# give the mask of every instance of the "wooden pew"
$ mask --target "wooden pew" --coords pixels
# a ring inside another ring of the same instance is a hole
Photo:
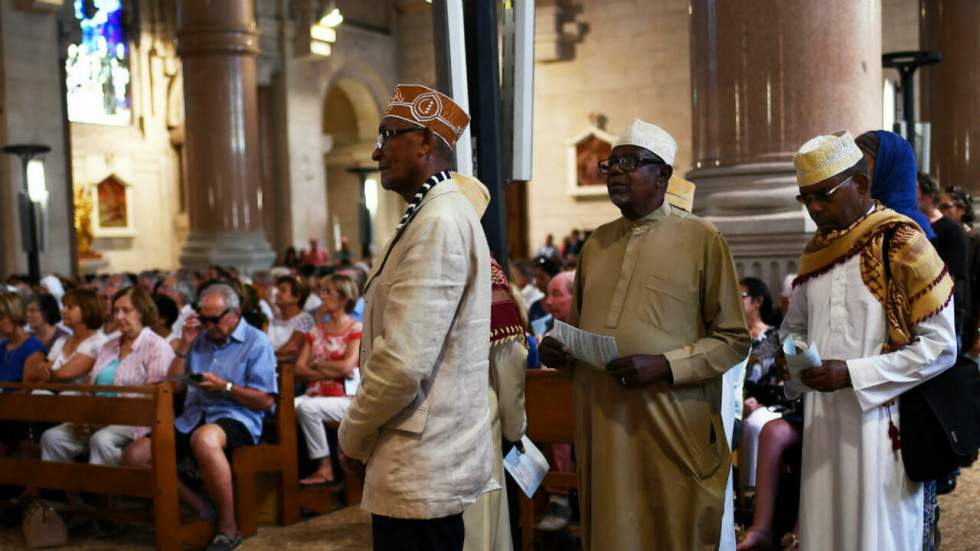
[[[48,384],[26,385],[3,383],[0,389],[27,389],[27,392],[0,394],[0,419],[25,422],[72,423],[100,425],[118,424],[150,427],[154,461],[151,470],[120,466],[101,466],[84,463],[60,463],[31,459],[0,458],[0,484],[144,498],[152,500],[156,548],[165,551],[176,551],[183,545],[202,547],[207,544],[213,531],[213,523],[206,521],[180,522],[176,460],[173,426],[173,393],[170,383],[139,387]],[[105,397],[81,395],[35,395],[28,393],[34,389],[91,392],[100,390],[136,395],[132,397]],[[120,515],[120,519],[132,517]]]
[[[0,394],[0,419],[29,422],[67,422],[98,425],[116,424],[152,427],[153,469],[101,466],[84,463],[45,462],[38,459],[16,459],[0,458],[0,484],[20,485],[110,495],[148,498],[152,500],[157,550],[179,549],[181,545],[204,547],[213,535],[214,522],[201,520],[180,524],[179,514],[172,386],[168,383],[150,386],[132,387],[51,384],[0,384],[0,388],[23,390],[81,391],[87,395],[35,395],[27,393]],[[279,476],[278,494],[280,524],[287,525],[299,522],[298,466],[292,365],[285,364],[278,367],[279,394],[273,423],[276,442],[241,448],[232,455],[232,470],[239,530],[245,538],[256,534],[257,523],[255,474],[275,471]],[[99,512],[98,516],[123,522],[135,519],[132,513]],[[138,395],[134,397],[100,397],[87,394],[100,390]]]
[[[567,375],[558,371],[528,370],[526,374],[525,407],[527,418],[527,436],[537,444],[561,444],[574,442],[574,419],[572,379]],[[520,493],[522,549],[528,551],[533,549],[536,520],[533,500]],[[549,471],[538,490],[546,487],[565,489],[577,488],[576,474]]]
[[[236,449],[233,455],[232,468],[237,517],[240,531],[243,537],[253,536],[257,532],[256,487],[256,475],[260,473],[277,473],[279,480],[277,488],[280,524],[285,526],[299,522],[300,516],[296,422],[294,403],[294,365],[283,362],[278,368],[279,393],[273,424],[276,439],[274,443],[262,442],[258,445]]]

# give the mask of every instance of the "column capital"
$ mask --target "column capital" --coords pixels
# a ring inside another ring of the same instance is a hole
[[[255,0],[210,0],[206,2],[198,0],[179,0],[177,8],[177,36],[178,54],[184,56],[189,54],[222,52],[251,55],[256,55],[259,51],[259,36],[257,23],[255,17]]]

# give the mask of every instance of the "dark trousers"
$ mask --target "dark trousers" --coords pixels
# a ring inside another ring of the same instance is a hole
[[[462,551],[464,543],[464,528],[462,513],[435,519],[401,519],[372,514],[373,551]]]

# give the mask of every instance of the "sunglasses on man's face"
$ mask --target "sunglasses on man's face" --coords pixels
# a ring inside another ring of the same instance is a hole
[[[853,181],[853,176],[844,180],[833,187],[827,190],[819,192],[800,194],[796,196],[796,200],[805,206],[809,205],[815,201],[821,202],[825,202],[829,201],[833,193],[846,184]]]
[[[200,308],[196,309],[197,314],[197,318],[201,321],[202,324],[218,324],[231,310],[231,308],[227,308],[217,316],[206,316],[202,314]]]

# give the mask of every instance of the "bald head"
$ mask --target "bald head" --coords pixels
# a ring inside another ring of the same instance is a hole
[[[544,309],[556,319],[562,321],[567,321],[570,314],[572,303],[572,292],[575,273],[572,271],[565,271],[559,273],[552,278],[548,284],[547,288],[547,292],[544,304]]]

